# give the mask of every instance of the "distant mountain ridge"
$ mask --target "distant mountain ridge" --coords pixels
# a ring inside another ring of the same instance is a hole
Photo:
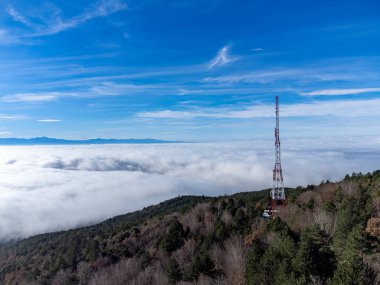
[[[0,138],[0,145],[75,145],[98,144],[150,144],[173,143],[180,143],[180,141],[171,141],[152,139],[149,138],[145,139],[108,139],[98,138],[78,140],[59,139],[55,138],[43,137],[36,137],[34,138]]]

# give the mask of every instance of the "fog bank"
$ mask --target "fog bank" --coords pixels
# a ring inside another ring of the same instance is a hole
[[[100,221],[106,218],[125,213],[180,195],[194,194],[199,195],[221,195],[244,191],[252,191],[270,187],[271,183],[273,159],[273,145],[265,141],[247,142],[190,144],[134,145],[52,146],[26,146],[0,147],[0,240],[22,237],[44,232],[70,228]],[[346,141],[337,147],[335,142],[326,139],[319,143],[313,143],[310,150],[310,143],[301,140],[285,141],[282,146],[284,177],[286,186],[293,186],[317,183],[324,179],[335,180],[342,178],[346,173],[371,171],[380,168],[380,141],[376,138],[359,145],[356,141]]]

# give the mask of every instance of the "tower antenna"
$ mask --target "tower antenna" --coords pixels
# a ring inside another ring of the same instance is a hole
[[[271,193],[272,205],[272,216],[276,211],[276,206],[279,204],[283,205],[285,200],[285,195],[282,170],[281,161],[280,139],[279,136],[279,98],[277,95],[275,98],[276,105],[275,110],[276,117],[275,138],[275,162],[273,170],[273,184]]]

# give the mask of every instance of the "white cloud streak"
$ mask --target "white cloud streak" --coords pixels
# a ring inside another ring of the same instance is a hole
[[[46,102],[55,100],[63,95],[59,92],[43,92],[41,93],[22,93],[3,96],[0,99],[6,102]]]
[[[0,114],[0,119],[9,120],[22,120],[28,118],[22,115],[10,115]]]
[[[98,82],[90,86],[83,86],[83,89],[75,92],[53,92],[43,91],[39,92],[10,94],[0,97],[0,100],[7,102],[20,102],[27,103],[46,102],[55,101],[61,98],[69,97],[84,98],[90,98],[100,96],[120,96],[127,95],[150,94],[161,94],[165,91],[165,94],[177,94],[176,88],[166,85],[156,84],[158,85],[139,84],[141,85],[124,83],[106,82]]]
[[[0,216],[0,240],[28,236],[34,234],[69,228],[99,221],[106,218],[132,211],[169,198],[187,194],[208,195],[218,195],[255,190],[270,187],[273,158],[271,141],[253,141],[239,143],[149,145],[61,146],[0,147]],[[323,179],[336,180],[353,171],[369,171],[379,167],[380,156],[379,149],[380,140],[366,140],[365,151],[359,150],[357,141],[345,140],[337,149],[335,140],[330,142],[325,139],[320,149],[317,140],[290,142],[283,141],[283,162],[286,186],[295,186],[302,184],[318,183]]]
[[[127,5],[123,1],[119,0],[102,0],[97,2],[94,6],[88,9],[82,13],[69,19],[65,19],[61,17],[60,13],[53,13],[53,16],[50,18],[45,20],[43,24],[35,24],[32,20],[28,19],[16,10],[13,6],[9,5],[7,11],[13,20],[23,24],[28,27],[33,29],[33,32],[23,35],[26,37],[35,37],[46,36],[55,34],[71,29],[75,28],[79,26],[84,23],[97,18],[105,17],[120,11],[127,9]]]
[[[282,69],[264,69],[251,72],[224,75],[220,76],[208,77],[203,78],[202,82],[208,83],[225,84],[237,84],[244,83],[248,84],[257,83],[265,83],[285,81],[291,80],[304,82],[313,81],[334,81],[338,80],[343,81],[355,81],[364,76],[355,72],[347,72],[343,73],[339,71],[320,68],[284,68]]]
[[[135,94],[147,94],[155,91],[167,89],[167,87],[159,84],[155,85],[141,84],[142,85],[132,84],[121,83],[109,82],[99,82],[99,83],[91,87],[88,94],[103,96],[111,95],[112,96],[128,95]]]
[[[375,92],[380,92],[380,88],[356,88],[352,89],[326,89],[309,92],[304,92],[300,93],[300,95],[309,96],[331,96],[348,95],[352,95],[368,93]]]
[[[380,109],[380,99],[372,99],[368,100],[352,100],[322,101],[315,101],[311,103],[285,104],[281,104],[281,117],[319,116],[355,117],[364,116],[362,117],[373,116],[378,116]],[[260,104],[248,107],[243,107],[239,110],[226,108],[212,109],[200,108],[193,110],[175,111],[177,110],[165,110],[149,112],[142,112],[136,115],[139,117],[158,118],[177,119],[183,118],[187,119],[200,117],[217,118],[248,119],[251,118],[265,118],[274,116],[273,109],[273,105],[268,105]]]
[[[10,4],[7,8],[7,13],[12,17],[14,21],[18,22],[26,26],[33,28],[37,28],[37,26],[32,23],[15,10]]]
[[[237,57],[233,57],[229,54],[230,46],[224,46],[224,47],[220,49],[214,59],[211,60],[208,67],[209,69],[213,69],[213,68],[225,65],[228,63],[238,60],[238,58]]]
[[[0,45],[10,45],[20,43],[20,39],[11,35],[10,34],[8,30],[4,29],[0,29]]]
[[[57,122],[61,122],[63,120],[57,119],[41,119],[37,120],[38,122],[53,123]]]

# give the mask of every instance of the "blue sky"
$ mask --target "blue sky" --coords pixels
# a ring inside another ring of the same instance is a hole
[[[380,132],[380,3],[376,1],[287,1],[257,0],[247,1],[199,0],[166,1],[162,0],[38,1],[0,1],[0,135],[4,137],[23,137],[46,136],[65,138],[89,138],[93,137],[116,138],[151,138],[183,140],[216,140],[269,138],[273,136],[273,103],[275,95],[279,95],[281,103],[281,135],[288,137],[354,137],[377,136]]]

